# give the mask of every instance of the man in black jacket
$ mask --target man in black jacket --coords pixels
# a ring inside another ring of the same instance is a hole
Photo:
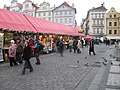
[[[27,39],[25,42],[25,46],[23,52],[23,58],[25,61],[24,67],[21,75],[24,75],[25,74],[25,70],[28,68],[29,68],[31,73],[33,70],[33,68],[30,62],[30,60],[32,52],[31,48],[29,44],[29,41]]]

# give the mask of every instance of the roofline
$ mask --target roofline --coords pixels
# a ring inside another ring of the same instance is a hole
[[[57,7],[56,7],[52,10],[55,10],[64,4],[68,4],[67,5],[68,6],[73,9],[75,10],[75,15],[77,13],[76,8],[73,7],[69,5],[69,4],[65,2],[63,3]]]

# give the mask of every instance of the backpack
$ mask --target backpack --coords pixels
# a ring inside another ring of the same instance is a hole
[[[65,46],[64,45],[62,41],[59,41],[59,46],[61,47]]]
[[[39,44],[39,51],[43,50],[43,46],[44,47],[40,42]]]

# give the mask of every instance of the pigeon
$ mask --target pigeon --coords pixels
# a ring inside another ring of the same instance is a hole
[[[76,62],[79,63],[79,61]]]
[[[89,66],[89,63],[86,63],[85,66]]]
[[[111,57],[112,57],[112,54],[108,55]]]
[[[104,61],[107,62],[106,58],[104,58]]]
[[[87,59],[87,57],[84,58]]]
[[[105,65],[108,65],[104,62],[101,62]]]

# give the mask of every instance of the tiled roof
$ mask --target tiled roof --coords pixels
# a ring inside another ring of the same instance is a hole
[[[22,3],[29,2],[33,2],[30,0],[26,0]]]
[[[97,10],[101,10],[106,11],[107,10],[104,6],[100,6],[100,7],[90,9],[90,11]]]

